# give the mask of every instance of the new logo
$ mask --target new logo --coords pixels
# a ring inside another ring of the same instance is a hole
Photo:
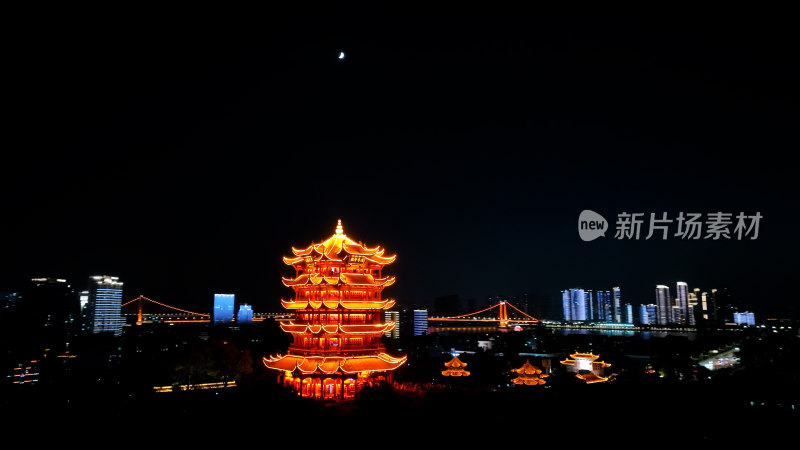
[[[591,210],[584,210],[579,214],[578,227],[578,231],[580,236],[583,241],[591,241],[601,236],[605,237],[605,234],[608,228],[608,222],[599,214]]]

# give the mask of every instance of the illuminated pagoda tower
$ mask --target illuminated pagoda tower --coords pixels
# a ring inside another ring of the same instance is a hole
[[[471,373],[463,368],[467,366],[467,364],[461,361],[455,356],[449,362],[443,363],[448,368],[440,373],[444,376],[449,376],[456,377],[465,376],[469,376]]]
[[[295,278],[283,278],[283,284],[294,289],[293,300],[281,300],[283,307],[295,313],[293,320],[280,322],[281,329],[294,337],[287,354],[262,358],[268,368],[280,370],[283,384],[292,388],[304,397],[319,399],[352,399],[363,386],[383,382],[391,382],[391,372],[406,361],[407,357],[396,358],[386,354],[380,336],[396,327],[395,321],[383,322],[384,312],[395,304],[394,300],[381,298],[382,289],[393,284],[396,277],[382,277],[382,267],[395,261],[396,256],[384,256],[384,250],[379,247],[370,248],[347,237],[339,220],[335,234],[323,242],[299,249],[292,247],[293,257],[283,257],[285,264],[295,267]]]
[[[512,369],[512,371],[518,374],[518,377],[511,380],[514,384],[521,385],[543,385],[547,382],[543,379],[550,375],[542,374],[542,370],[530,364],[529,360],[526,359],[526,363],[518,369]]]
[[[588,384],[608,381],[607,377],[602,376],[605,368],[612,365],[602,361],[595,361],[600,357],[591,353],[574,353],[569,356],[573,359],[567,358],[559,363],[569,366],[572,371],[577,372],[576,377],[580,378]]]

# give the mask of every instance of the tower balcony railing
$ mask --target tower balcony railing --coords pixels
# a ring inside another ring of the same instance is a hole
[[[296,324],[317,325],[377,325],[385,323],[383,315],[375,314],[370,317],[350,318],[346,318],[332,314],[328,315],[324,314],[316,314],[309,317],[304,317],[298,314],[291,321]]]
[[[336,346],[314,347],[299,346],[292,343],[289,347],[289,352],[296,355],[309,356],[361,356],[374,354],[377,352],[383,352],[386,350],[384,345],[380,344],[370,345],[346,346],[347,347]]]

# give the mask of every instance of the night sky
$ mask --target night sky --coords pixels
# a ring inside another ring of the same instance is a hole
[[[125,300],[140,294],[174,305],[209,312],[214,292],[232,292],[259,312],[280,310],[279,299],[292,296],[279,279],[293,274],[280,257],[332,235],[338,218],[349,236],[399,256],[383,273],[397,275],[397,283],[383,294],[404,304],[427,303],[437,296],[453,294],[485,304],[488,295],[531,294],[534,312],[560,319],[560,290],[576,286],[602,291],[621,285],[624,303],[655,303],[654,286],[682,281],[705,290],[728,286],[741,308],[756,311],[756,318],[799,316],[795,295],[798,215],[796,169],[789,157],[797,150],[796,29],[788,14],[745,11],[588,16],[542,14],[537,11],[461,10],[444,13],[379,10],[193,12],[85,10],[18,11],[6,42],[4,99],[6,113],[1,185],[0,291],[16,290],[30,277],[62,277],[83,289],[90,274],[116,274],[125,284]],[[644,240],[616,240],[613,227],[618,213],[711,213],[719,211],[763,215],[757,240]],[[604,215],[613,229],[604,238],[584,243],[577,234],[578,214],[586,208]]]

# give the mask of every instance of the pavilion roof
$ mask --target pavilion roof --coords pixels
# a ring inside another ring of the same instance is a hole
[[[311,257],[315,261],[320,261],[324,259],[335,261],[343,261],[347,255],[362,257],[366,260],[382,265],[389,264],[395,261],[397,255],[389,256],[384,256],[385,250],[377,246],[373,248],[368,247],[362,243],[356,242],[344,234],[341,222],[339,219],[334,235],[325,240],[321,243],[313,243],[305,248],[299,248],[292,247],[293,257],[284,257],[284,262],[288,265],[293,265],[305,261],[307,257]]]

